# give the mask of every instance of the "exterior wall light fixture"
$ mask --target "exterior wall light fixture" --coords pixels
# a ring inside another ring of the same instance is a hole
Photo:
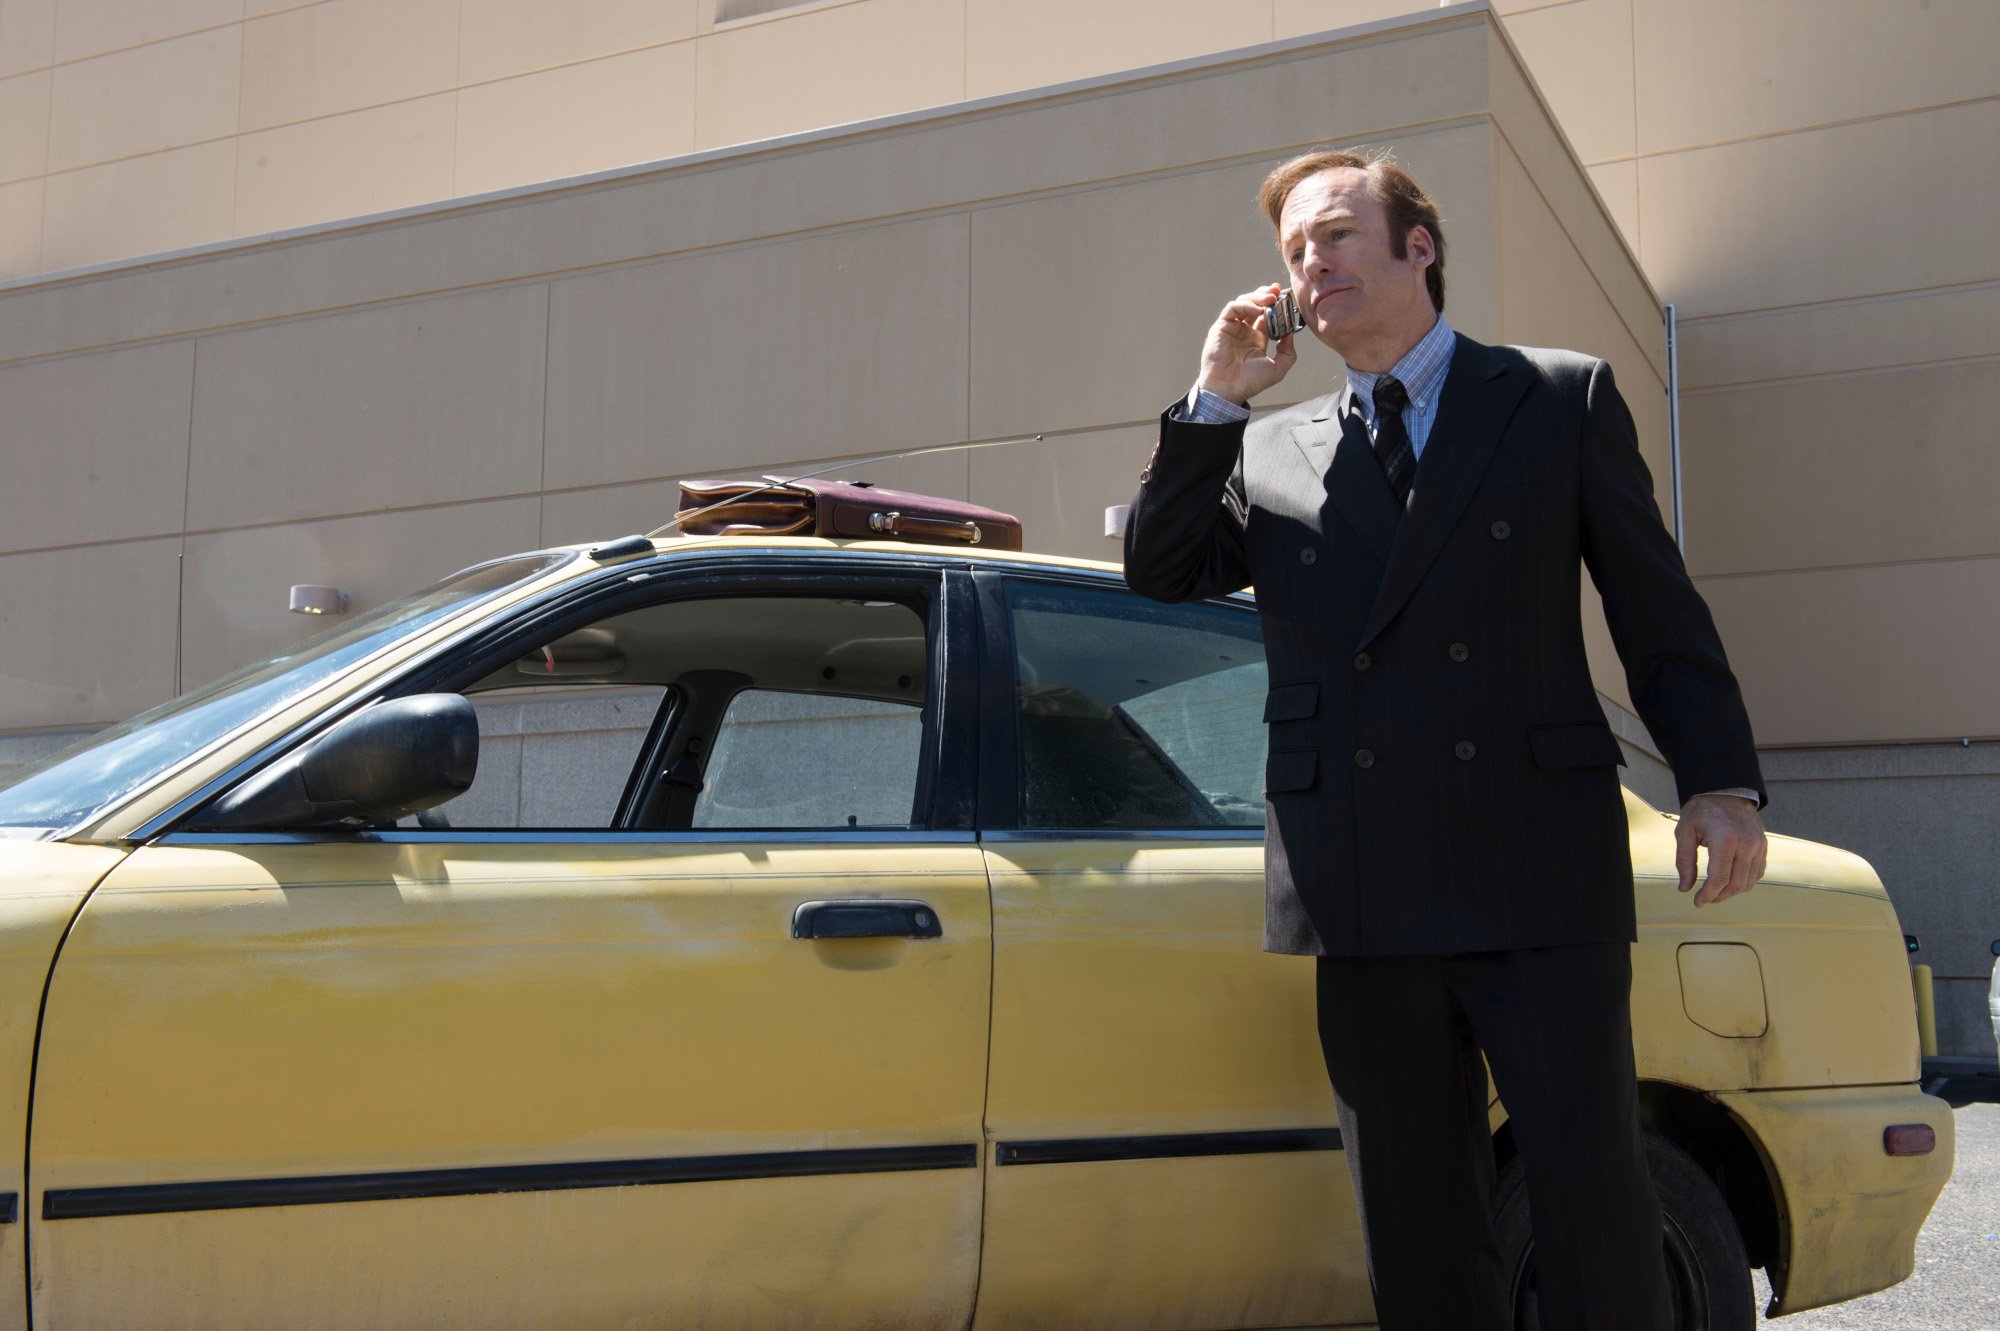
[[[349,607],[349,598],[342,590],[329,586],[306,584],[297,584],[290,587],[289,609],[293,612],[312,615],[345,614]]]
[[[1123,538],[1129,519],[1130,505],[1124,504],[1108,505],[1104,510],[1104,535],[1108,538]]]

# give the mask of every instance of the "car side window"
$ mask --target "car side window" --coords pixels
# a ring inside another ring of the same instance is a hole
[[[472,788],[409,825],[452,830],[673,830],[907,828],[920,820],[930,656],[927,601],[834,595],[758,594],[677,599],[623,610],[535,641],[506,659],[479,663],[480,675],[461,686],[476,708],[481,733],[478,769]]]
[[[464,828],[606,829],[666,692],[665,686],[537,685],[525,684],[473,696],[479,727],[479,759],[473,787],[442,806],[451,825]]]
[[[692,826],[698,829],[907,827],[914,821],[922,727],[921,708],[902,702],[749,688],[733,697],[714,739],[702,789],[693,809]]]
[[[1225,604],[1161,605],[1120,590],[1011,579],[1005,584],[1015,655],[1020,825],[1029,828],[1184,828],[1262,825],[1266,669],[1258,623],[1249,608]]]

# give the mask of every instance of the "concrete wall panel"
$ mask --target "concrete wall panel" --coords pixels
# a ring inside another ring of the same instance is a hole
[[[321,3],[245,23],[242,44],[242,129],[248,132],[446,91],[458,84],[459,0],[325,0]]]
[[[802,13],[780,22],[748,22],[714,31],[700,39],[696,139],[699,147],[723,146],[960,101],[965,90],[965,17],[962,5],[919,0],[859,0],[855,3]]]
[[[179,532],[182,528],[194,355],[193,343],[181,342],[0,369],[0,455],[7,457],[7,484],[0,487],[0,550],[20,550]]]
[[[2000,360],[1822,378],[1688,396],[1683,403],[1683,436],[1688,462],[1688,552],[1701,572],[1723,573],[1999,555],[2000,450],[1993,447],[1993,421],[2000,417]]]
[[[0,79],[0,181],[12,181],[40,176],[46,169],[53,71],[43,70]]]
[[[0,729],[106,725],[157,704],[172,695],[179,538],[84,547],[65,551],[0,555],[0,657]]]
[[[1267,6],[1216,4],[1209,0],[1102,0],[1083,6],[1068,0],[965,0],[965,98],[972,99],[1025,88],[1049,85],[1263,43],[1272,39],[1272,14]]]
[[[1761,745],[1880,743],[1990,735],[1993,661],[2000,658],[2000,618],[1967,610],[2000,604],[2000,560],[1991,558],[1699,579],[1740,679]]]
[[[1254,202],[1257,187],[1276,158],[987,209],[973,215],[973,436],[982,437],[1148,421],[1194,381],[1202,336],[1223,304],[1241,292],[1284,277],[1272,234]],[[1454,326],[1488,339],[1494,318],[1489,251],[1488,129],[1481,125],[1397,137],[1398,158],[1427,183],[1446,213],[1467,223],[1449,242],[1470,255],[1447,291]],[[1338,359],[1310,339],[1303,339],[1298,367],[1259,403],[1268,406],[1312,398],[1339,385]],[[1116,347],[1114,373],[1094,347]]]
[[[0,186],[0,281],[41,270],[41,238],[45,202],[45,182],[40,178]]]
[[[560,5],[541,0],[462,0],[458,76],[463,86],[651,47],[693,36],[697,29],[697,9],[705,0],[568,0]]]
[[[2000,199],[2000,173],[1970,164],[1991,164],[2000,134],[2000,99],[1641,159],[1639,173],[1644,265],[1656,286],[1688,316],[1763,309],[1993,280],[1989,219]]]
[[[1656,312],[1644,344],[1605,295],[1598,277],[1577,248],[1569,219],[1559,218],[1504,140],[1496,144],[1493,160],[1501,322],[1498,340],[1519,345],[1567,347],[1610,361],[1637,423],[1643,455],[1655,474],[1656,492],[1663,506],[1670,507],[1668,420],[1664,396],[1665,378],[1655,364],[1665,331]]]
[[[454,188],[460,196],[681,155],[693,150],[695,104],[694,47],[682,42],[467,88],[459,93]]]
[[[61,66],[54,70],[48,153],[50,170],[61,170],[236,134],[241,63],[241,29],[226,27]]]
[[[1592,167],[1588,171],[1591,182],[1619,230],[1627,247],[1636,255],[1640,245],[1640,217],[1636,163],[1628,161],[1608,163]]]
[[[1026,549],[1044,553],[1122,562],[1122,541],[1103,536],[1103,509],[1108,505],[1130,503],[1138,486],[1137,477],[1153,447],[1158,429],[1151,424],[1061,436],[1038,443],[971,453],[972,490],[977,501],[1015,514],[1023,520]]]
[[[239,140],[234,229],[238,235],[254,235],[313,223],[331,216],[365,215],[450,197],[455,153],[456,92],[243,135]]]
[[[1547,114],[1532,85],[1504,42],[1492,42],[1486,49],[1489,88],[1495,123],[1507,146],[1517,158],[1591,272],[1593,280],[1665,381],[1665,358],[1658,296],[1577,161]],[[1472,266],[1492,268],[1500,250],[1489,235],[1484,262]]]
[[[46,178],[41,256],[45,268],[63,270],[117,259],[140,247],[178,248],[199,245],[230,225],[239,145],[230,138],[57,174]]]
[[[243,18],[243,0],[54,0],[53,57],[60,61],[70,61],[234,23]],[[1,9],[19,1],[7,0]]]
[[[1202,336],[1224,303],[1246,289],[1283,278],[1271,231],[1254,207],[1254,193],[1268,166],[1257,163],[981,210],[972,217],[972,435],[985,437],[1148,420],[1194,380]],[[1263,406],[1314,396],[1337,372],[1337,360],[1307,339],[1301,339],[1301,361],[1286,382],[1265,395]]]
[[[54,36],[56,0],[0,0],[0,76],[45,66],[54,59]]]
[[[1418,122],[1483,124],[1490,30],[1483,19],[1462,16],[1281,56],[1258,68],[1261,97],[1246,103],[1230,67],[1033,102],[1006,112],[864,134],[837,145],[806,143],[500,203],[471,212],[388,221],[278,246],[254,248],[125,272],[83,294],[51,286],[14,293],[0,301],[0,359],[306,313],[314,310],[653,257],[704,247],[1187,168],[1187,164],[1250,159],[1264,164],[1300,147],[1299,127],[1349,123],[1355,106],[1382,118],[1347,131],[1351,138],[1407,141],[1393,126]],[[302,223],[335,197],[383,209],[411,202],[431,162],[426,134],[448,139],[452,117],[424,118],[412,110],[453,99],[436,98],[242,138],[237,226],[245,234]],[[408,134],[359,132],[385,119]],[[451,153],[447,144],[434,174],[449,176]],[[316,135],[340,152],[320,157]]]
[[[551,314],[547,485],[571,487],[716,470],[738,471],[801,455],[832,457],[963,439],[966,419],[967,225],[963,217],[948,217],[749,248],[556,283]]]
[[[351,596],[351,613],[363,611],[417,590],[473,563],[537,546],[538,500],[532,497],[196,535],[187,539],[184,682],[191,689],[327,628],[328,621],[288,611],[288,588],[295,583],[314,583],[339,587]],[[170,597],[165,641],[172,643]]]
[[[315,319],[205,338],[198,349],[188,521],[194,529],[403,507],[535,491],[541,484],[542,389],[545,358],[546,288],[538,285]]]
[[[1682,322],[1681,375],[1685,389],[1695,390],[1795,377],[1855,372],[2000,355],[2000,281],[1942,290],[1901,292],[1885,296]]]
[[[1728,141],[1799,127],[1853,120],[1956,101],[1991,97],[1995,90],[1993,53],[2000,48],[2000,7],[1981,0],[1945,0],[1891,3],[1873,0],[1631,0],[1635,7],[1638,145],[1643,153]],[[1962,159],[1925,157],[1934,164]]]
[[[1630,157],[1636,151],[1633,8],[1635,0],[1576,0],[1570,3],[1510,14],[1503,25],[1580,159],[1587,164]]]
[[[1273,36],[1278,39],[1297,37],[1401,17],[1412,12],[1411,0],[1272,0]]]

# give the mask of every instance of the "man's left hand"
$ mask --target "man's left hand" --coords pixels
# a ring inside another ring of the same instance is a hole
[[[1767,857],[1767,839],[1756,802],[1735,795],[1705,794],[1690,798],[1682,809],[1676,832],[1676,866],[1679,872],[1679,890],[1686,893],[1695,883],[1698,847],[1708,848],[1708,874],[1694,900],[1696,908],[1716,903],[1749,890],[1764,874]]]

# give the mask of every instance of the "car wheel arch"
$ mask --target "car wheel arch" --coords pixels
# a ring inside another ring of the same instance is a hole
[[[1765,1158],[1751,1133],[1728,1111],[1705,1093],[1672,1083],[1642,1080],[1638,1085],[1641,1126],[1675,1146],[1692,1158],[1723,1194],[1741,1235],[1751,1267],[1766,1267],[1775,1294],[1782,1293],[1784,1251],[1780,1195]],[[1503,1168],[1518,1155],[1510,1121],[1502,1121],[1494,1131],[1495,1169]]]

